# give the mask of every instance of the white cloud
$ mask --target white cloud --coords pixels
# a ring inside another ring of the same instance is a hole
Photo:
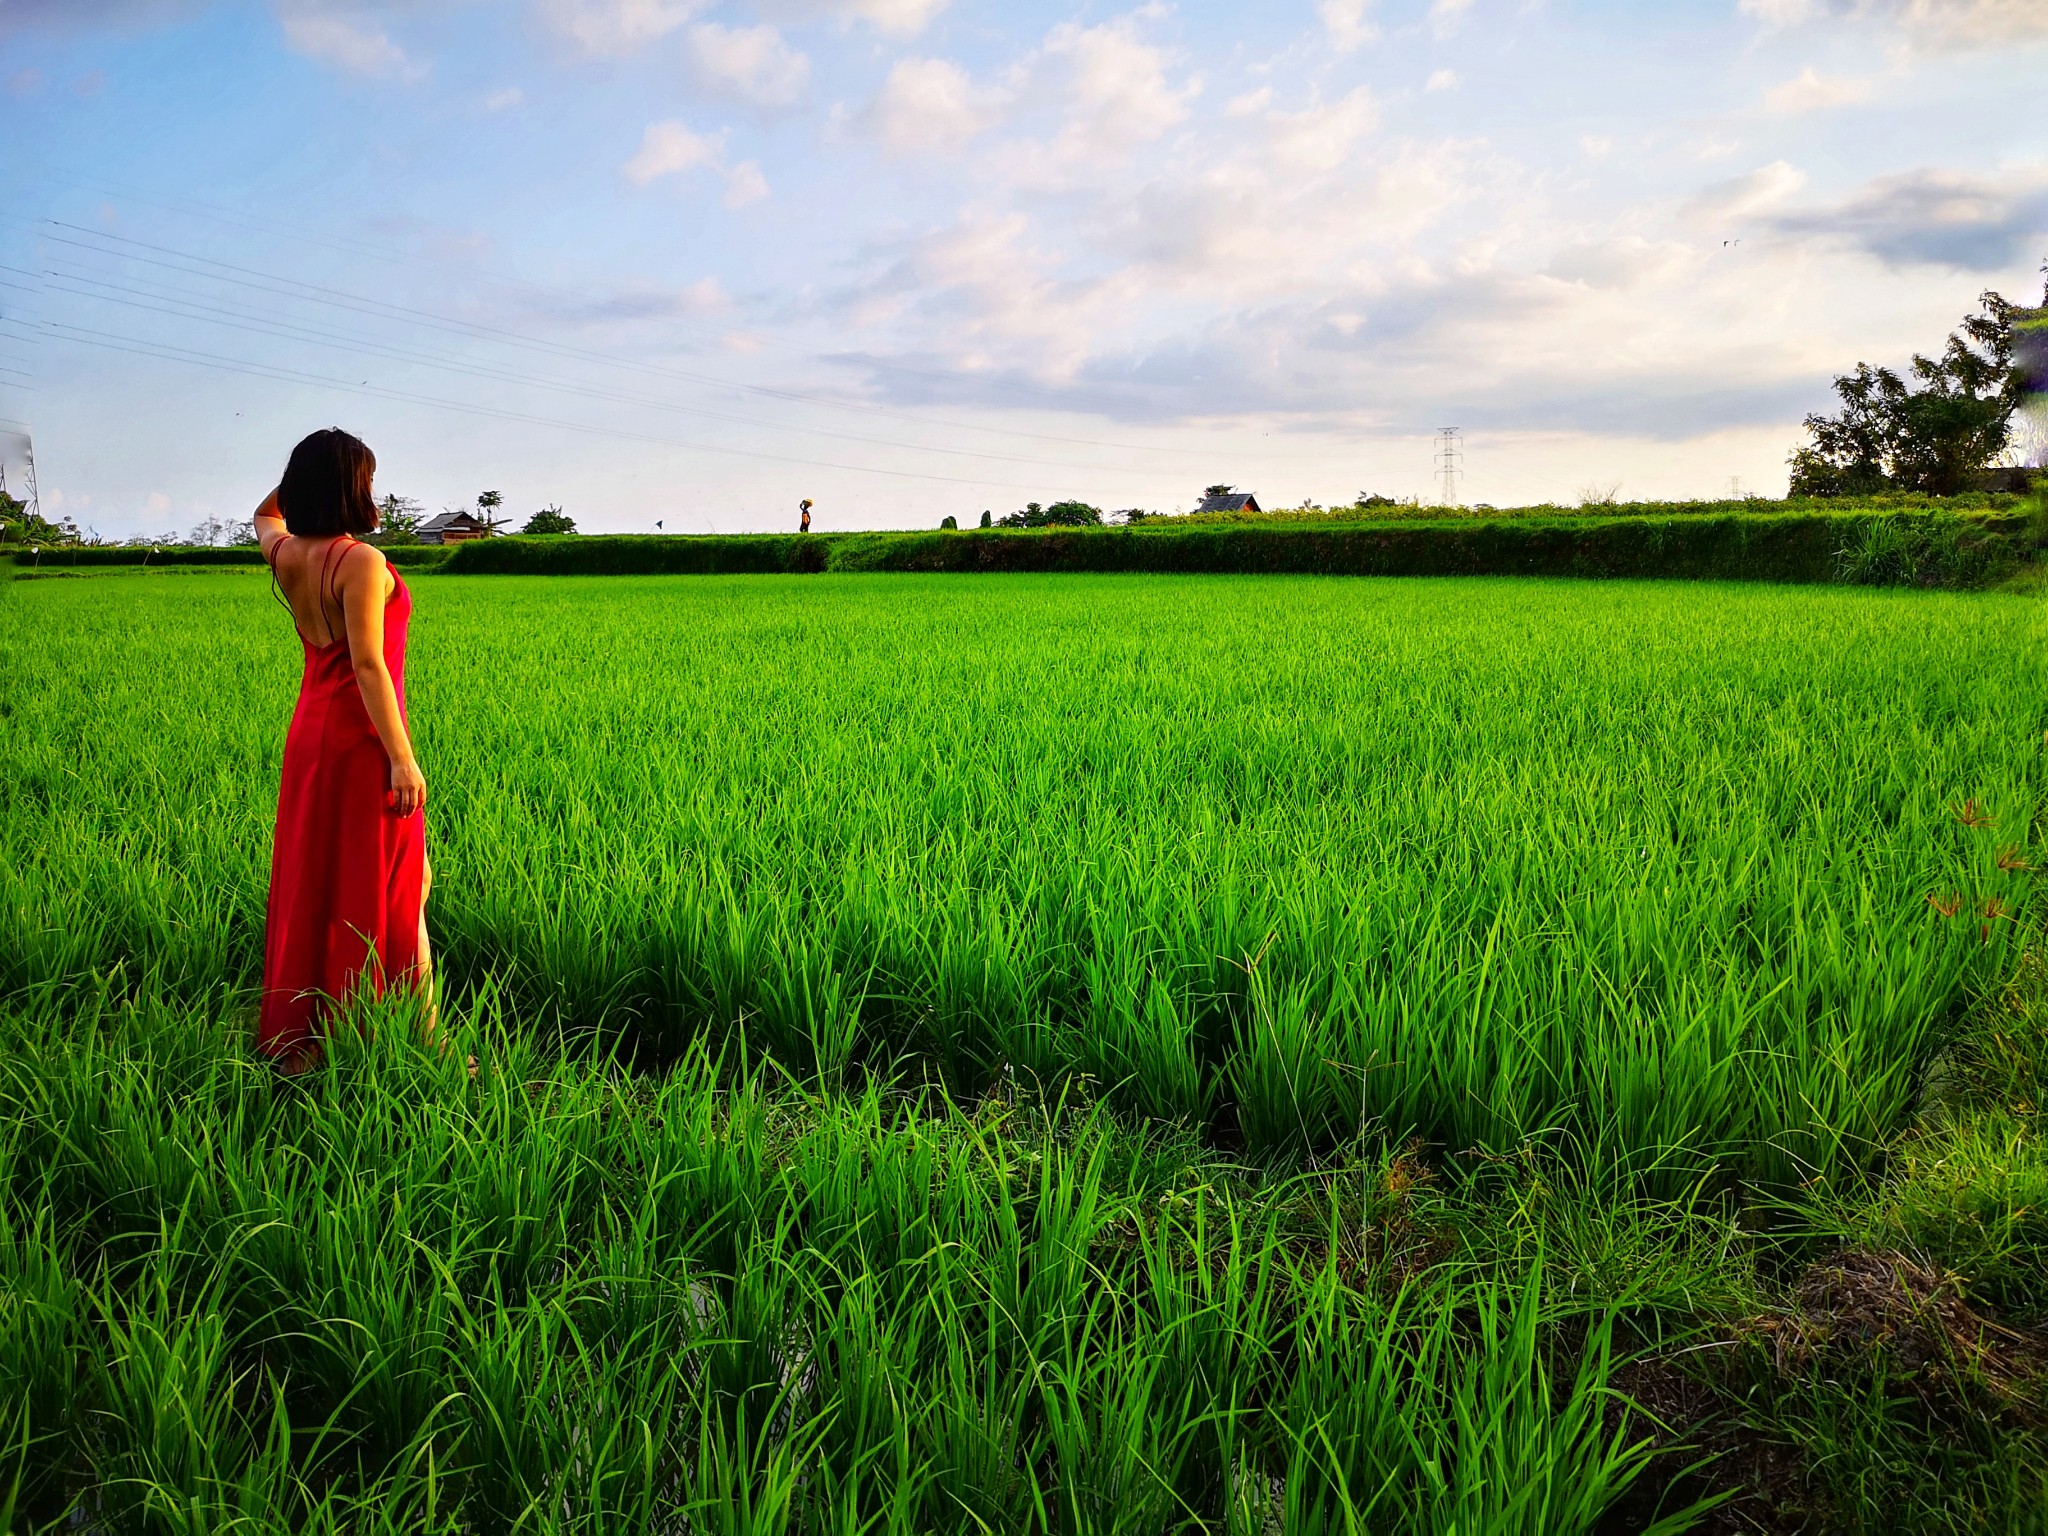
[[[1042,57],[1062,73],[1060,108],[1068,123],[1060,137],[1059,154],[1066,161],[1083,160],[1157,138],[1188,117],[1192,98],[1199,92],[1199,81],[1177,88],[1168,79],[1168,54],[1139,37],[1137,21],[1143,12],[1085,29],[1072,21],[1056,26],[1045,40]]]
[[[516,86],[510,86],[491,93],[484,100],[483,104],[486,111],[497,112],[514,109],[524,104],[523,90]]]
[[[1263,111],[1270,105],[1273,93],[1270,87],[1262,87],[1256,90],[1234,97],[1226,105],[1225,112],[1228,117],[1244,117]]]
[[[679,29],[703,8],[703,0],[535,0],[538,13],[552,28],[575,41],[588,53],[600,55],[627,55]]]
[[[847,26],[858,20],[883,34],[896,37],[910,37],[922,32],[947,5],[948,0],[756,0],[756,8],[765,14],[794,22],[831,19]]]
[[[895,63],[874,101],[859,115],[859,123],[893,151],[905,154],[943,154],[958,151],[990,125],[1008,94],[977,83],[957,63],[941,58],[904,58]]]
[[[1872,89],[1867,81],[1823,76],[1809,65],[1795,77],[1771,89],[1764,98],[1765,106],[1774,113],[1793,115],[1857,103],[1869,98]]]
[[[700,135],[677,120],[651,123],[645,131],[640,148],[622,169],[622,174],[635,185],[644,186],[659,178],[680,174],[702,167],[715,168],[721,164],[727,131],[722,129],[715,135]]]
[[[708,22],[692,27],[688,36],[690,57],[698,78],[713,89],[758,106],[785,106],[797,100],[810,80],[810,61],[806,55],[790,46],[775,27],[764,25],[734,28]]]
[[[1369,19],[1374,0],[1319,0],[1318,14],[1324,25],[1330,44],[1340,53],[1350,52],[1377,38],[1380,29]]]
[[[727,187],[723,200],[728,208],[737,208],[767,199],[770,195],[770,188],[757,162],[750,160],[739,163],[726,172]]]
[[[1871,24],[1892,32],[1913,48],[1938,51],[2006,46],[2048,40],[2048,7],[2039,0],[1739,0],[1739,11],[1757,19],[1769,30],[1779,30],[1826,21]]]
[[[1745,175],[1711,185],[1688,201],[1685,212],[1701,223],[1745,219],[1780,207],[1803,187],[1806,179],[1803,172],[1781,159]]]
[[[373,21],[307,0],[280,0],[277,13],[287,45],[295,51],[356,75],[410,82],[424,78],[428,70],[414,60]]]
[[[1443,37],[1454,31],[1466,12],[1470,10],[1473,0],[1432,0],[1429,13],[1433,30],[1437,36]]]
[[[147,496],[146,507],[151,514],[158,514],[168,511],[172,505],[170,497],[165,493],[158,491],[153,491]]]
[[[703,169],[717,173],[726,183],[725,204],[735,208],[768,198],[771,190],[757,162],[751,160],[728,166],[724,153],[730,131],[722,129],[714,134],[699,134],[680,121],[670,120],[648,125],[640,147],[622,168],[622,175],[636,186],[646,186],[659,179]]]
[[[1545,270],[1546,275],[1565,281],[1603,289],[1623,289],[1633,287],[1690,260],[1690,248],[1674,242],[1655,243],[1635,234],[1602,240],[1576,242],[1558,249]]]
[[[1429,76],[1424,89],[1433,92],[1452,89],[1458,84],[1459,78],[1454,70],[1443,68],[1435,71]]]
[[[1369,90],[1361,85],[1333,104],[1312,106],[1296,113],[1275,111],[1267,113],[1264,156],[1269,165],[1288,172],[1329,173],[1349,163],[1358,144],[1378,126],[1378,110]]]
[[[1802,24],[1823,13],[1823,7],[1819,0],[1739,0],[1738,9],[1740,13],[1757,18],[1767,29],[1778,30]]]

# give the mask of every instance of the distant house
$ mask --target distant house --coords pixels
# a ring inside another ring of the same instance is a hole
[[[1218,512],[1242,512],[1259,513],[1261,510],[1253,494],[1234,491],[1206,496],[1195,509],[1197,513]]]
[[[453,544],[490,536],[492,530],[487,524],[467,511],[458,510],[442,513],[420,525],[416,533],[421,543],[429,544]]]

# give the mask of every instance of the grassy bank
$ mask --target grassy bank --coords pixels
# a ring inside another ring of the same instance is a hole
[[[770,535],[510,537],[439,547],[395,547],[386,553],[404,566],[465,574],[654,575],[816,574],[828,571],[1384,575],[1508,575],[1985,587],[2031,567],[2044,540],[2037,506],[2014,496],[1899,497],[1840,503],[1750,501],[1504,509],[1381,507],[1151,519],[1113,528]],[[124,567],[169,569],[260,564],[254,549],[97,548],[15,554],[15,567],[33,575]]]
[[[801,536],[659,537],[619,536],[478,541],[456,547],[445,569],[462,574],[755,574],[829,571],[1369,575],[1490,575],[1757,580],[1972,587],[1990,583],[2030,558],[2033,546],[2030,517],[2005,509],[1964,515],[1926,510],[1685,511],[1635,516],[1551,515],[1472,518],[1196,520],[1155,520],[1118,528],[909,532]]]

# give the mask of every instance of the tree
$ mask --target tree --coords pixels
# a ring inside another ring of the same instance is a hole
[[[1204,500],[1214,497],[1231,495],[1234,491],[1234,486],[1228,483],[1211,485],[1205,488],[1202,494]]]
[[[940,528],[943,530],[957,530],[958,525],[956,517],[950,514],[943,518]]]
[[[424,505],[412,498],[388,494],[378,503],[379,519],[378,529],[370,541],[382,545],[403,545],[417,542],[419,525],[423,519]]]
[[[999,520],[999,527],[1032,528],[1054,526],[1100,526],[1104,518],[1100,509],[1077,501],[1061,501],[1044,508],[1035,502],[1028,503],[1024,510],[1006,516]]]
[[[50,520],[30,513],[25,504],[0,491],[0,544],[38,547],[73,547],[86,544],[86,536],[71,519]]]
[[[521,535],[558,535],[575,534],[577,530],[573,521],[559,505],[552,505],[534,513],[520,530]]]
[[[1967,316],[1936,359],[1915,353],[1909,369],[1918,387],[1890,369],[1859,362],[1852,374],[1836,377],[1833,387],[1843,407],[1836,415],[1808,414],[1804,423],[1812,441],[1793,452],[1790,495],[1838,498],[1900,489],[1944,496],[1972,489],[2009,442],[2012,416],[2020,400],[2020,385],[2012,365],[2012,305],[1994,291],[1980,295],[1983,313]]]
[[[984,529],[992,527],[992,515],[991,511],[985,509],[980,520],[979,526]]]
[[[498,514],[498,510],[503,504],[502,494],[492,489],[478,494],[476,501],[478,520],[483,523],[489,535],[496,535],[510,520]]]

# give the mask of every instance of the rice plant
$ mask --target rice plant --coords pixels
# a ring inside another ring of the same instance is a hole
[[[1850,1177],[1898,1130],[1949,1022],[2012,969],[2033,895],[2043,738],[2031,606],[1963,594],[1530,583],[872,577],[421,581],[411,700],[430,777],[435,925],[460,1052],[428,1048],[404,999],[358,1011],[315,1076],[280,1085],[247,1049],[275,776],[294,675],[293,640],[250,577],[16,581],[0,602],[0,1406],[0,1491],[24,1522],[149,1531],[1592,1532],[1636,1498],[1633,1529],[1678,1532],[1699,1512],[1652,1467],[1669,1434],[1623,1390],[1629,1356],[1710,1303],[1738,1229],[1724,1194]],[[1474,1217],[1413,1214],[1428,1164],[1461,1169]]]
[[[1352,1141],[1363,1123],[1457,1147],[1562,1138],[1618,1169],[1647,1153],[1786,1184],[1856,1163],[1897,1123],[1932,1033],[2012,962],[2015,918],[2028,910],[2042,753],[2028,606],[1995,597],[1666,586],[1203,578],[819,579],[436,579],[423,587],[412,696],[433,784],[434,917],[444,969],[458,990],[494,985],[524,1019],[622,1040],[649,1062],[738,1037],[808,1079],[914,1064],[967,1095],[1014,1074],[1043,1085],[1082,1074],[1116,1107],[1284,1159]],[[0,612],[8,712],[0,720],[0,980],[44,989],[89,974],[189,1001],[245,990],[255,981],[276,759],[294,678],[290,637],[248,577],[21,582]]]

